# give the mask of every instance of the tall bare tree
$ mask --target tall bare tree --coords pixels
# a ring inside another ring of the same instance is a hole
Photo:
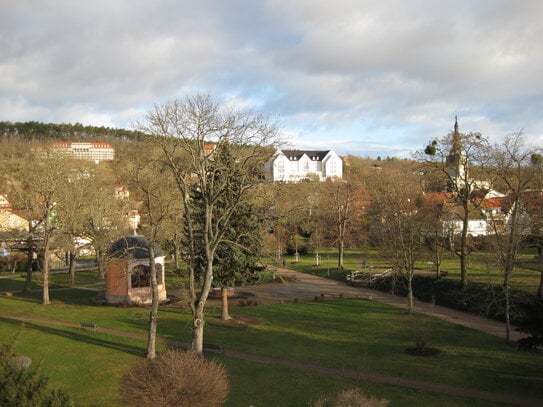
[[[379,237],[381,249],[393,260],[393,271],[402,273],[406,277],[408,294],[408,308],[410,312],[414,311],[412,281],[415,269],[415,263],[422,255],[424,246],[423,241],[426,224],[426,216],[421,197],[422,193],[421,182],[418,176],[410,173],[390,172],[379,177],[379,181],[372,186],[373,196],[373,217],[379,221],[374,222],[375,235]]]
[[[434,140],[427,145],[424,151],[418,154],[418,158],[424,162],[424,170],[435,177],[436,173],[441,175],[444,182],[443,188],[454,193],[456,205],[461,209],[457,212],[462,224],[459,247],[455,247],[455,254],[459,257],[462,287],[467,287],[468,257],[471,252],[469,226],[470,215],[479,209],[471,200],[473,191],[478,190],[483,194],[489,187],[480,181],[485,175],[488,162],[488,141],[479,133],[460,133],[457,120],[453,132],[439,140]]]
[[[505,207],[506,213],[504,229],[498,224],[497,219],[490,223],[494,226],[494,241],[497,255],[503,271],[503,284],[505,300],[506,340],[510,341],[510,309],[511,305],[510,294],[510,283],[515,267],[518,250],[522,240],[529,234],[532,221],[527,210],[531,191],[542,173],[543,162],[531,159],[537,151],[535,147],[527,145],[521,132],[517,133],[506,138],[504,142],[494,146],[492,154],[494,170],[498,179],[506,189]]]
[[[198,353],[203,353],[205,316],[205,306],[212,284],[215,254],[230,226],[233,214],[240,203],[247,199],[261,180],[262,165],[267,158],[264,148],[274,141],[277,135],[276,127],[265,118],[252,112],[229,110],[214,102],[209,96],[199,95],[156,107],[149,112],[141,129],[144,133],[154,136],[153,140],[161,147],[165,158],[175,178],[179,191],[179,198],[183,204],[189,283],[190,306],[193,319],[193,328],[192,348]],[[197,287],[196,274],[196,250],[195,239],[203,239],[205,271],[201,275],[201,284]],[[201,195],[198,208],[193,205],[190,192],[194,187]],[[225,162],[214,162],[224,148],[228,148],[230,159]],[[204,227],[197,235],[196,230],[200,224]],[[216,207],[219,200],[222,207]],[[203,223],[198,218],[201,214]]]

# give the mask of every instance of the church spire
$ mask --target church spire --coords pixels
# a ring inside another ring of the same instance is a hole
[[[459,133],[459,129],[457,115],[455,115],[454,133],[454,134],[458,134]]]

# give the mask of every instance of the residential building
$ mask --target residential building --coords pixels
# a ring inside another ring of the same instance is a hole
[[[317,150],[277,150],[265,164],[264,169],[266,179],[271,182],[298,182],[307,179],[315,179],[321,181],[328,179],[341,179],[343,175],[343,160],[332,150],[319,151]]]

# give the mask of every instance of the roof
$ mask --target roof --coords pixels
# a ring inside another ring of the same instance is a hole
[[[103,148],[112,148],[112,145],[106,142],[56,142],[52,145],[57,148],[64,148],[79,147],[86,146],[84,147]]]
[[[298,161],[304,154],[308,156],[311,160],[318,161],[322,161],[331,150],[280,150],[289,160]]]
[[[480,206],[484,209],[497,209],[504,208],[505,206],[505,199],[503,198],[486,198],[488,199],[484,199],[480,202]]]
[[[127,235],[116,241],[111,247],[109,251],[110,256],[119,259],[149,259],[149,244],[145,236],[141,235]],[[154,247],[155,257],[160,257],[164,255],[159,245],[155,243]]]
[[[450,192],[426,192],[423,196],[425,201],[430,204],[438,205],[439,204],[443,204],[449,202],[453,202],[455,199],[455,194]]]

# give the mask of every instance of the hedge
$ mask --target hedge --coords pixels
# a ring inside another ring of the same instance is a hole
[[[505,321],[505,296],[503,286],[476,282],[471,283],[463,290],[460,281],[446,278],[437,279],[429,276],[414,276],[412,283],[414,297],[422,301],[435,303],[435,304],[463,311],[494,320]],[[519,324],[525,317],[525,309],[534,302],[536,296],[523,290],[512,288],[510,292],[510,316],[512,324]],[[371,288],[401,296],[407,296],[407,278],[395,276],[372,281]]]

